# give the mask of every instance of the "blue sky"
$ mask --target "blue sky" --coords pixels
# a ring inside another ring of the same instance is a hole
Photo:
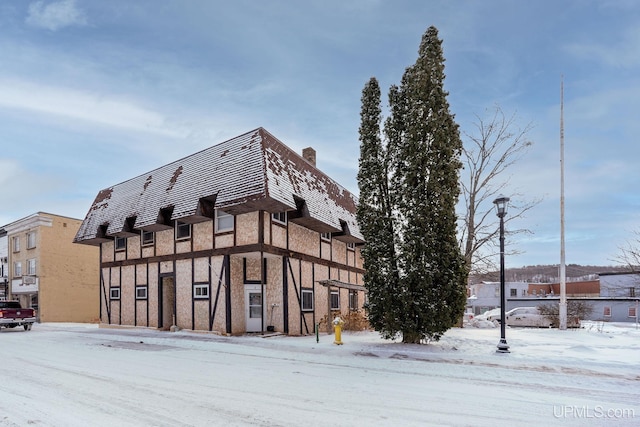
[[[523,252],[506,260],[507,266],[559,264],[560,206],[560,78],[564,75],[565,127],[566,262],[580,264],[611,265],[633,230],[640,228],[639,172],[636,165],[640,150],[636,137],[640,132],[640,4],[634,0],[508,0],[412,1],[352,0],[348,1],[70,0],[2,0],[0,6],[0,224],[6,224],[41,210],[83,219],[98,191],[260,126],[297,151],[311,145],[318,151],[318,167],[357,194],[358,134],[361,88],[374,75],[382,87],[384,104],[389,85],[399,83],[404,69],[415,62],[421,36],[431,24],[437,27],[443,43],[450,106],[462,131],[472,132],[474,123],[496,104],[508,115],[516,113],[518,126],[533,125],[528,135],[534,145],[510,172],[508,190],[544,200],[512,227],[530,229],[534,234],[513,236],[512,247]]]

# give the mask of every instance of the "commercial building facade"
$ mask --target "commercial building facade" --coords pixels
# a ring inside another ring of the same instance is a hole
[[[98,318],[99,299],[98,294],[99,271],[97,266],[98,252],[97,248],[84,248],[74,244],[73,239],[81,224],[81,220],[43,212],[39,212],[3,226],[7,234],[9,298],[19,300],[23,306],[36,308],[40,322],[96,322]]]

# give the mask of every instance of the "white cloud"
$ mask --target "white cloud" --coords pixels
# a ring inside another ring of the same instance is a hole
[[[588,59],[599,62],[611,67],[618,68],[632,68],[640,65],[640,35],[637,31],[635,27],[628,29],[619,35],[618,39],[612,42],[598,44],[591,41],[586,43],[575,43],[569,44],[564,48],[571,54],[582,59]]]
[[[32,26],[47,29],[53,31],[70,26],[79,26],[86,25],[86,17],[82,11],[77,8],[75,0],[63,0],[56,2],[45,4],[44,0],[40,0],[30,4],[26,23]]]
[[[8,79],[0,79],[0,107],[22,110],[49,115],[53,115],[78,121],[88,122],[109,127],[175,137],[185,136],[181,132],[171,129],[162,114],[142,107],[129,100],[115,97],[65,88],[49,86],[22,80]]]

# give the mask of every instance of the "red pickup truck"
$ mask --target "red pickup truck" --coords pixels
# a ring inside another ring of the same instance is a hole
[[[22,308],[18,301],[0,301],[0,328],[4,327],[7,328],[13,328],[17,326],[23,326],[26,332],[27,331],[31,330],[33,324],[36,320],[36,314],[34,310],[30,308]]]

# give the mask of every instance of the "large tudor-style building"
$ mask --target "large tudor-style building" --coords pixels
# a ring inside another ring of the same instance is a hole
[[[361,309],[364,302],[363,269],[359,246],[364,243],[355,218],[357,198],[315,167],[315,151],[306,148],[302,158],[261,127],[252,131],[99,192],[74,239],[75,243],[100,246],[100,319],[104,324],[141,326],[169,329],[174,326],[185,329],[211,331],[226,334],[241,334],[247,332],[276,331],[292,335],[313,333],[317,323],[325,330],[334,313]]]

